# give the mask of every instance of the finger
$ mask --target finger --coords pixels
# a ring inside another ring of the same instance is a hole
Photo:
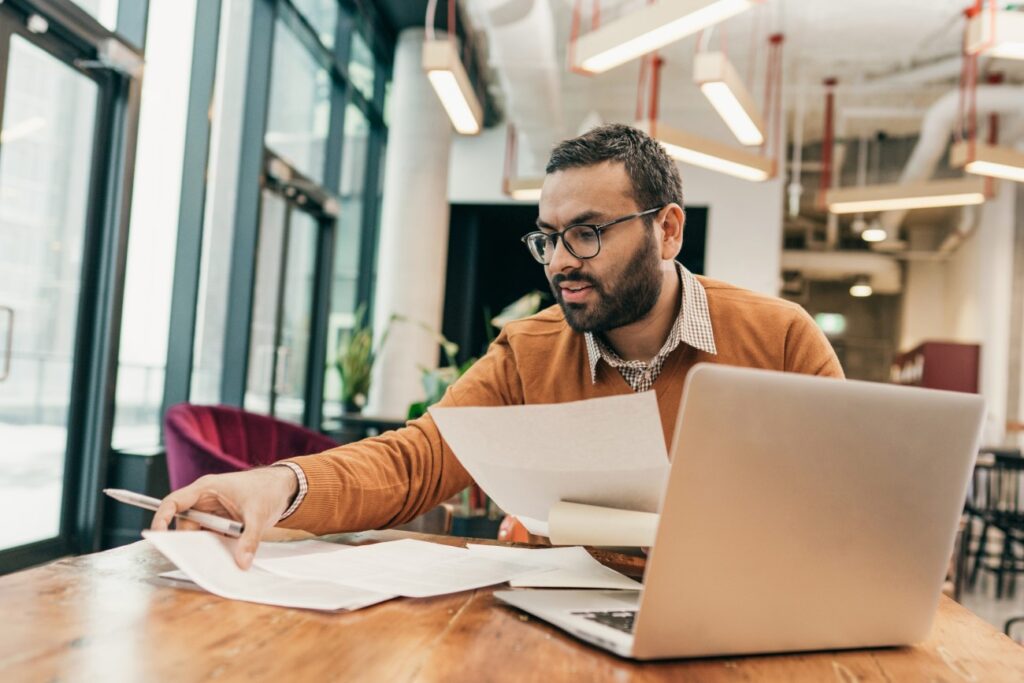
[[[244,526],[242,534],[235,548],[235,555],[236,563],[243,569],[247,569],[251,567],[255,553],[258,547],[263,530],[263,525],[259,523],[254,519],[249,519],[244,521]]]
[[[197,523],[188,519],[181,517],[177,517],[175,520],[175,529],[181,531],[193,531],[200,530],[201,526]]]
[[[151,525],[151,530],[163,531],[168,529],[175,514],[191,508],[199,498],[199,489],[192,485],[169,494],[164,498],[154,515]]]

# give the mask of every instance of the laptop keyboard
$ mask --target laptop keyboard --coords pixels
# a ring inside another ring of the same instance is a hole
[[[636,611],[629,611],[618,610],[614,611],[593,611],[573,612],[573,614],[627,633],[633,633]]]

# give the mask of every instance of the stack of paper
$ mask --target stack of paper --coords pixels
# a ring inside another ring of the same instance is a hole
[[[463,591],[510,581],[512,586],[532,586],[619,589],[638,589],[640,584],[598,563],[583,548],[525,549],[474,545],[467,549],[409,539],[362,546],[351,546],[313,541],[260,544],[251,569],[245,572],[236,566],[232,551],[238,540],[203,531],[146,532],[142,533],[197,586],[226,598],[282,606],[323,610],[354,610],[399,596],[426,597]]]
[[[364,590],[329,581],[301,580],[284,580],[279,576],[256,567],[246,571],[239,568],[234,560],[233,551],[237,540],[209,532],[199,531],[170,531],[162,532],[144,531],[143,536],[150,541],[190,579],[205,590],[225,598],[288,607],[322,610],[354,610],[390,599],[395,595]],[[257,555],[280,554],[285,550],[274,546],[293,546],[286,551],[298,557],[310,557],[322,551],[319,547],[333,545],[319,542],[304,541],[299,543],[281,544],[266,543],[261,545]]]

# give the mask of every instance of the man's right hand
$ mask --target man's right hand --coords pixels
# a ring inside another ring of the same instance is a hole
[[[242,472],[204,476],[187,486],[173,492],[164,498],[154,516],[151,526],[152,530],[167,530],[174,515],[190,509],[215,514],[243,522],[244,529],[235,549],[235,560],[242,569],[249,569],[263,532],[276,525],[298,491],[297,477],[289,467],[273,466]],[[201,528],[196,523],[178,518],[176,528],[191,530]]]

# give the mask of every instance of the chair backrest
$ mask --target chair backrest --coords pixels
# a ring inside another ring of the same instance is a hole
[[[1019,451],[998,451],[989,449],[981,453],[991,456],[984,461],[980,461],[974,472],[968,509],[971,513],[983,515],[1021,515],[1024,511],[1021,504],[1021,489],[1024,482],[1024,460]]]
[[[187,485],[202,475],[239,471],[262,465],[267,465],[288,457],[322,452],[336,446],[335,441],[313,431],[269,417],[226,406],[201,406],[184,403],[171,407],[165,416],[164,426],[169,476],[172,489],[177,489]]]

